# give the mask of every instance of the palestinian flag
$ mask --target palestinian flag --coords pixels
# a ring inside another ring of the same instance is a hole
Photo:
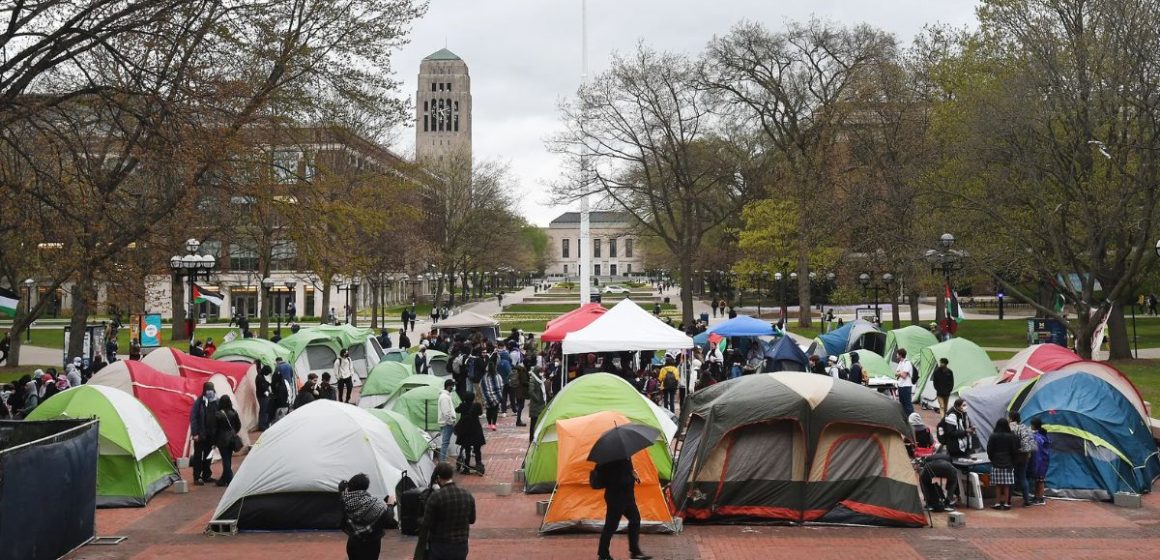
[[[946,313],[947,317],[952,318],[959,322],[963,320],[961,309],[957,296],[951,289],[949,283],[947,283],[945,289]]]
[[[224,303],[222,298],[220,296],[207,291],[199,285],[194,284],[193,291],[193,299],[195,303],[209,303],[220,307]]]
[[[0,288],[0,315],[5,315],[11,317],[15,317],[18,307],[20,299],[19,295],[4,288]]]

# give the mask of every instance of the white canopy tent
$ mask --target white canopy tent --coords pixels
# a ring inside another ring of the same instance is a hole
[[[670,350],[685,350],[693,348],[694,344],[692,338],[663,322],[628,299],[624,299],[583,329],[567,334],[563,342],[563,354],[627,351]]]
[[[499,322],[493,318],[469,311],[465,311],[449,317],[434,324],[433,327],[441,332],[446,331],[472,330],[476,329],[488,336],[492,340],[496,340],[499,334],[498,330]]]

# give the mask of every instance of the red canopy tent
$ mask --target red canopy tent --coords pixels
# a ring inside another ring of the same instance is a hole
[[[168,438],[170,455],[175,459],[188,456],[190,413],[193,403],[201,395],[203,381],[165,374],[140,361],[120,360],[104,368],[90,379],[89,384],[111,387],[133,395],[152,412]],[[221,376],[217,379],[225,381]]]
[[[607,311],[600,303],[587,303],[576,309],[548,322],[546,331],[541,335],[540,339],[545,342],[561,342],[568,333],[582,329],[590,324]]]

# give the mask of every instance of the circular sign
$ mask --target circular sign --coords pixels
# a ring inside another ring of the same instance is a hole
[[[156,338],[159,333],[159,329],[157,325],[153,324],[150,324],[145,327],[144,332],[145,336],[151,338]]]

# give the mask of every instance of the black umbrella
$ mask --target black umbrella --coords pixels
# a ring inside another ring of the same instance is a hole
[[[654,443],[660,434],[659,430],[651,426],[631,423],[614,427],[603,433],[593,446],[588,456],[588,460],[600,464],[629,459],[636,453],[648,447]]]

